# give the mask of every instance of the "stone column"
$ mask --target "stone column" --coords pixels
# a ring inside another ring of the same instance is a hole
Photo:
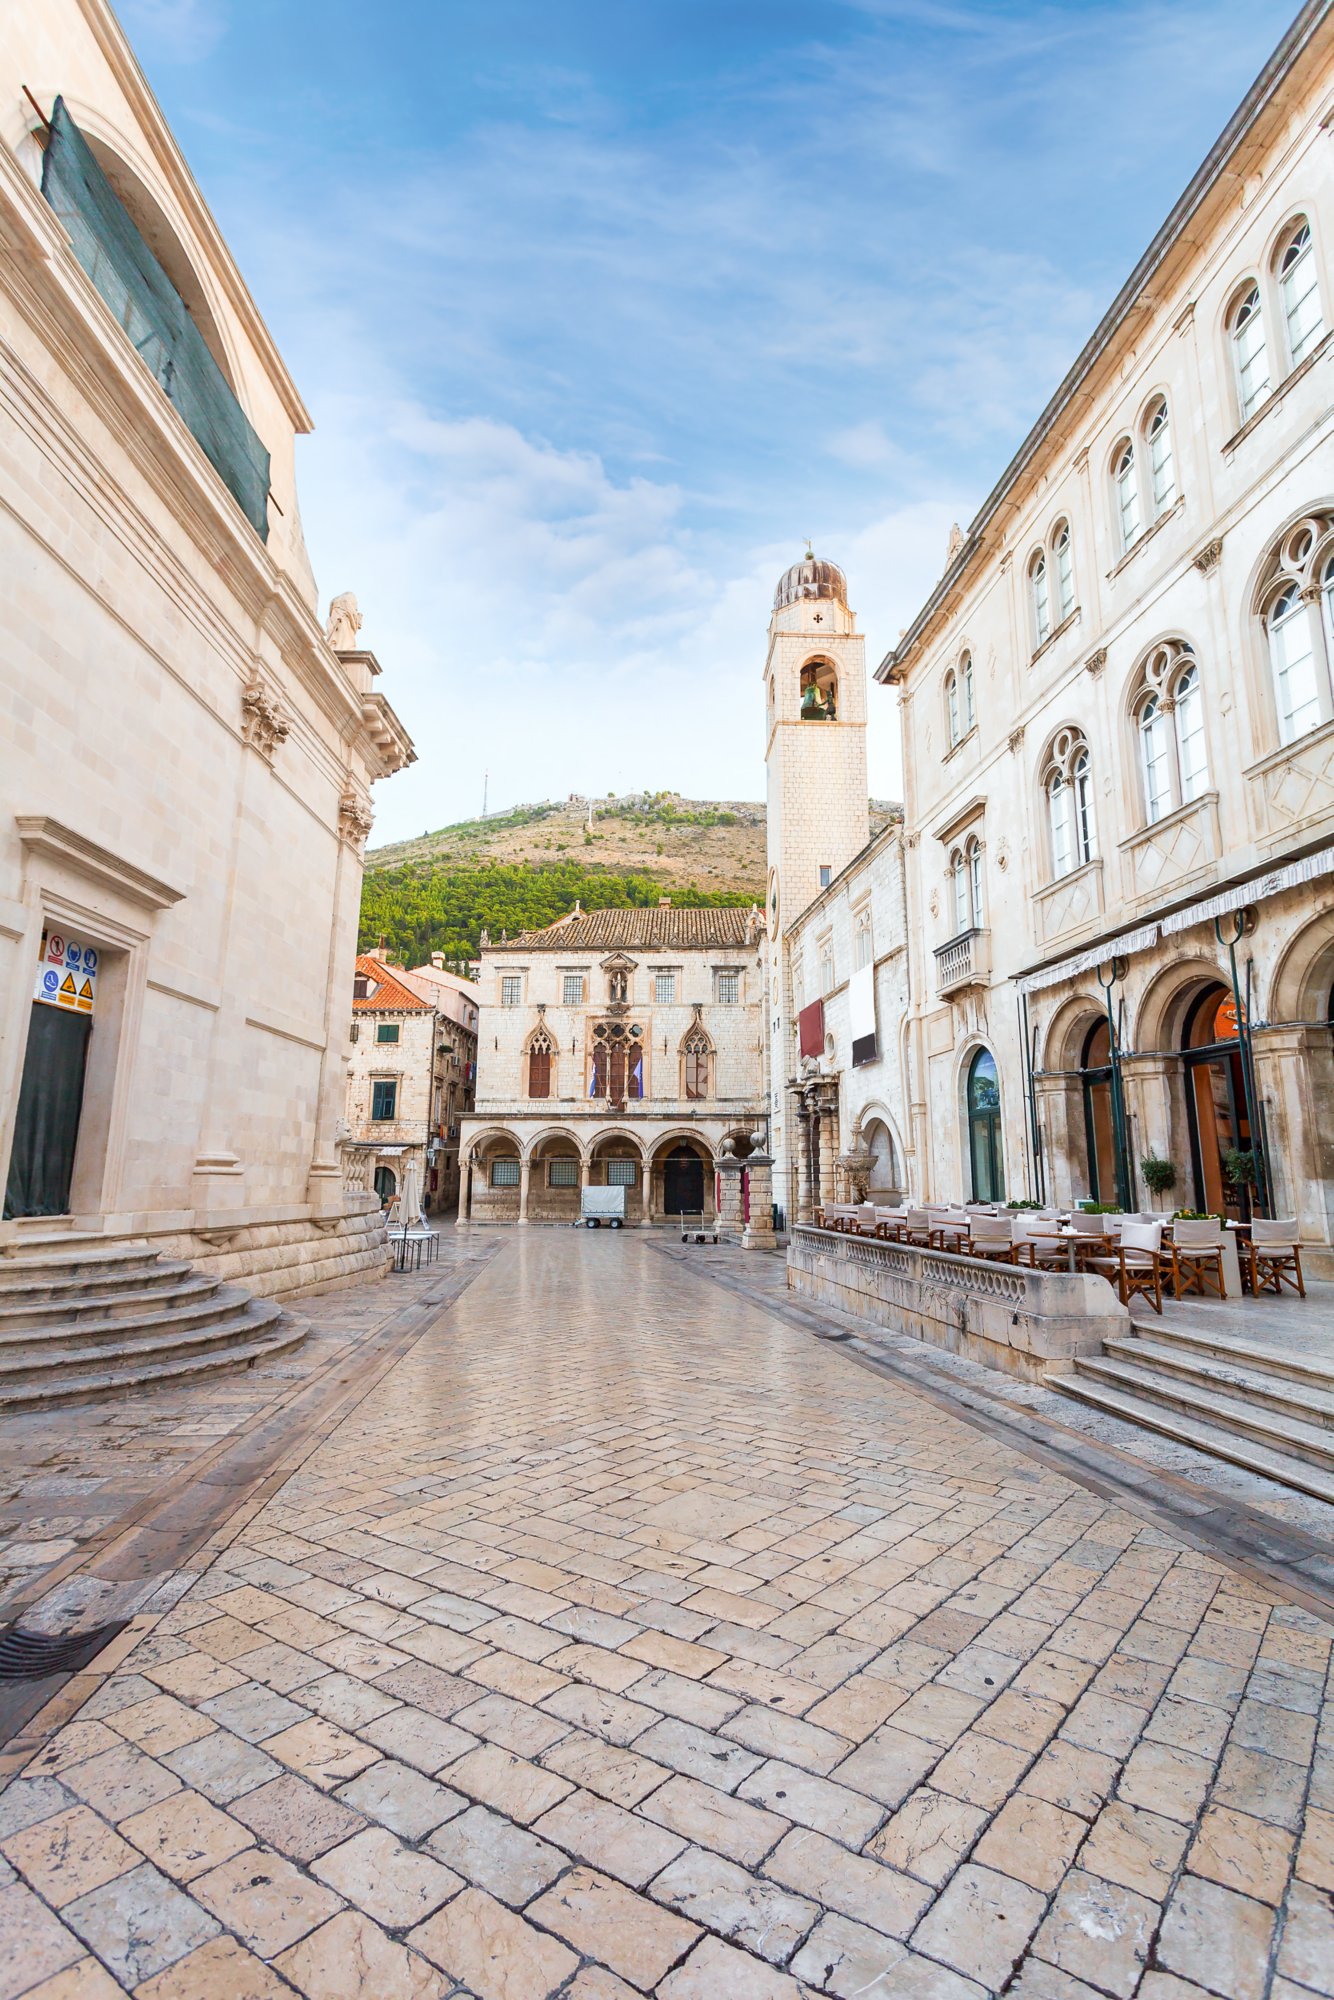
[[[813,1218],[811,1115],[800,1097],[794,1100],[798,1107],[794,1115],[793,1125],[796,1139],[796,1154],[798,1174],[797,1187],[797,1223],[810,1223]]]
[[[1283,1218],[1297,1216],[1303,1243],[1314,1247],[1303,1253],[1307,1270],[1323,1278],[1331,1269],[1330,1252],[1314,1248],[1334,1241],[1334,1124],[1328,1109],[1334,1102],[1334,1033],[1324,1025],[1294,1024],[1256,1029],[1253,1035],[1257,1090],[1265,1120],[1272,1185],[1272,1215]]]
[[[772,1159],[768,1154],[752,1153],[745,1164],[750,1177],[750,1218],[742,1237],[742,1247],[749,1250],[771,1249],[777,1246],[772,1224],[773,1189],[772,1184]]]
[[[837,1200],[837,1171],[836,1164],[839,1148],[838,1107],[835,1087],[826,1085],[820,1092],[819,1119],[819,1155],[817,1169],[817,1204]]]
[[[584,1190],[590,1185],[589,1176],[590,1171],[589,1162],[581,1156],[578,1163],[577,1213],[581,1218],[583,1196]]]
[[[1169,1216],[1176,1207],[1193,1207],[1195,1199],[1182,1065],[1179,1057],[1154,1053],[1122,1057],[1122,1071],[1128,1133],[1128,1145],[1137,1189],[1150,1210],[1159,1210]],[[1139,1161],[1150,1152],[1173,1163],[1178,1174],[1174,1188],[1161,1195],[1151,1194],[1144,1186]]]
[[[520,1167],[519,1200],[518,1222],[521,1227],[527,1225],[529,1220],[528,1214],[531,1164],[527,1156],[521,1158]]]
[[[460,1212],[463,1219],[471,1220],[473,1214],[475,1165],[473,1157],[470,1155],[467,1162],[466,1173],[466,1192],[461,1188]]]
[[[743,1232],[742,1199],[742,1161],[734,1156],[717,1158],[715,1164],[719,1179],[719,1209],[717,1225],[719,1235],[732,1242],[739,1241]]]

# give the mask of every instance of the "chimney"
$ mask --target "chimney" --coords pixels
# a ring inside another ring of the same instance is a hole
[[[430,954],[430,962],[433,968],[441,970],[445,970],[445,958],[443,952],[435,951]]]
[[[670,896],[660,896],[658,904],[658,908],[670,908],[672,900]]]

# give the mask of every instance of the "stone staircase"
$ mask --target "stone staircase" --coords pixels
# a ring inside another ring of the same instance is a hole
[[[1132,1332],[1105,1339],[1101,1355],[1075,1357],[1072,1374],[1048,1377],[1048,1385],[1092,1407],[1334,1504],[1334,1355],[1175,1326],[1132,1316]]]
[[[272,1358],[300,1344],[308,1328],[276,1304],[158,1255],[144,1241],[107,1243],[104,1238],[64,1236],[29,1242],[0,1255],[0,1412],[43,1407],[76,1399],[120,1395],[145,1384],[179,1381]]]

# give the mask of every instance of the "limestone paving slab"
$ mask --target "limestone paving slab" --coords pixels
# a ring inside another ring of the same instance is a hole
[[[257,1508],[203,1550],[128,1655],[0,1795],[0,2000],[250,2000],[296,1991],[311,2000],[617,2000],[653,1992],[664,2000],[974,2000],[1003,1992],[1023,2000],[1291,2000],[1330,1989],[1334,1832],[1330,1628],[1299,1606],[900,1384],[869,1374],[754,1301],[731,1296],[632,1236],[537,1231],[506,1239],[492,1263]]]

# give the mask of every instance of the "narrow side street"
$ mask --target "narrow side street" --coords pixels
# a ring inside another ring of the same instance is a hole
[[[1334,1994],[1334,1734],[1327,1691],[1331,1630],[1315,1617],[969,1423],[626,1235],[516,1234],[262,1506],[218,1528],[197,1580],[0,1795],[0,2000],[172,2000],[434,1996],[775,2000],[804,1993],[891,2000],[1056,1999]]]

